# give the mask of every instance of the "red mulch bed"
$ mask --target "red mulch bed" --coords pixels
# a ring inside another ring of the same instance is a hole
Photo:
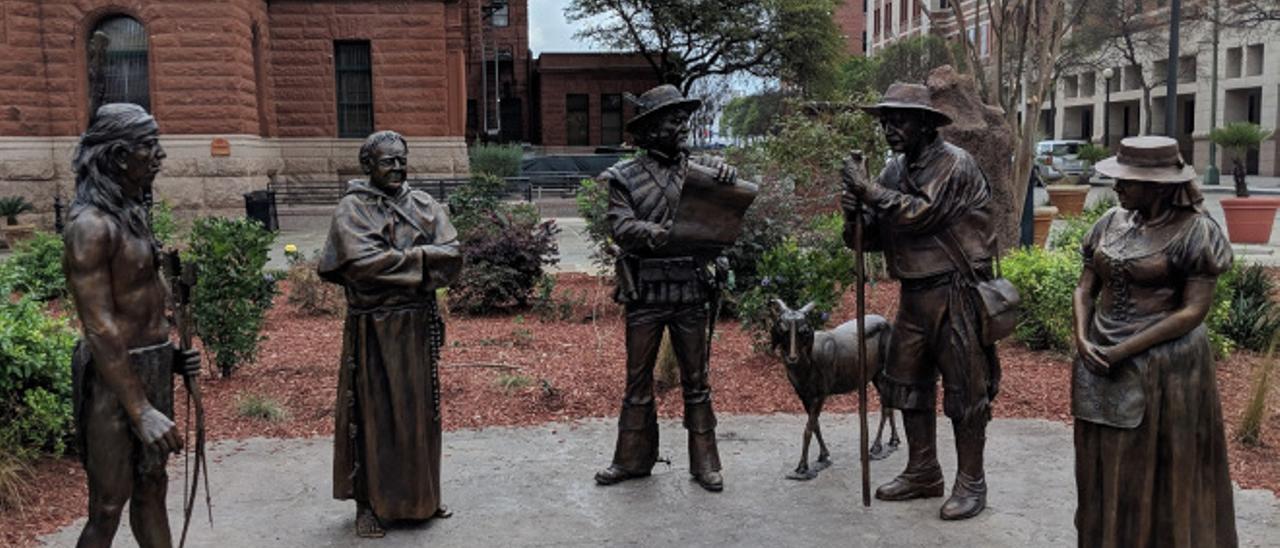
[[[496,317],[450,317],[441,373],[446,430],[502,425],[525,425],[615,415],[624,379],[623,325],[619,307],[610,302],[611,288],[600,279],[580,274],[561,274],[557,286],[557,295],[581,301],[571,322],[543,322],[533,313]],[[342,319],[305,316],[280,297],[269,315],[259,361],[222,380],[208,372],[203,379],[210,440],[256,437],[307,437],[331,435]],[[731,320],[718,326],[711,368],[717,411],[725,413],[802,413],[778,360],[753,352],[750,336]],[[1017,343],[1001,345],[1004,381],[995,410],[996,417],[1043,418],[1069,423],[1069,362],[1065,355],[1030,350]],[[83,473],[77,461],[69,458],[38,462],[32,484],[38,488],[24,512],[0,512],[0,545],[23,545],[70,522],[84,513],[86,494]],[[1280,494],[1280,397],[1273,388],[1261,448],[1247,448],[1233,440],[1230,444],[1232,478],[1245,488],[1266,488]],[[1241,352],[1219,365],[1218,376],[1229,434],[1236,431],[1260,356]],[[237,400],[247,394],[271,398],[287,411],[286,419],[276,422],[243,417],[237,413]],[[879,283],[869,292],[867,309],[891,317],[897,306],[896,283]],[[681,412],[681,395],[677,389],[659,393],[659,414],[676,418]],[[835,413],[856,411],[856,396],[836,396],[826,407]],[[521,375],[529,385],[506,391],[497,382],[503,375]],[[853,317],[853,297],[850,293],[834,317]],[[873,389],[870,408],[879,409]]]

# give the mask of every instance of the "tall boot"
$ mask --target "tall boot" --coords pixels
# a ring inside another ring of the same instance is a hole
[[[951,495],[940,510],[940,517],[945,520],[961,520],[976,516],[985,509],[987,489],[985,481],[984,465],[985,430],[987,422],[986,417],[977,417],[962,421],[953,421],[953,427],[955,431],[958,469]]]
[[[688,432],[688,446],[690,462],[690,471],[693,478],[701,487],[712,492],[720,492],[723,488],[723,479],[720,473],[721,467],[714,430],[716,422],[710,401],[685,405],[684,424]]]
[[[906,469],[896,478],[878,488],[876,494],[877,499],[889,501],[900,501],[921,498],[939,497],[943,495],[945,486],[936,451],[936,416],[933,410],[903,410],[903,423],[908,445],[908,461]]]
[[[649,476],[657,459],[659,438],[655,407],[653,403],[645,405],[629,405],[624,402],[619,421],[619,432],[612,464],[608,468],[594,474],[596,482],[601,485],[610,485],[631,479]]]

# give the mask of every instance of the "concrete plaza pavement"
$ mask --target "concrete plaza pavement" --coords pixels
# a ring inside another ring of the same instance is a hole
[[[453,518],[395,528],[382,540],[359,540],[353,534],[354,503],[331,499],[332,439],[324,438],[293,440],[256,439],[215,443],[210,451],[215,525],[210,529],[199,506],[188,543],[193,547],[379,547],[754,546],[965,547],[1069,547],[1075,545],[1072,435],[1069,425],[1041,420],[996,420],[989,430],[987,453],[989,509],[968,522],[942,522],[937,514],[943,499],[893,503],[874,501],[870,508],[861,507],[856,425],[854,415],[828,414],[823,417],[835,464],[807,483],[783,479],[797,462],[804,419],[801,415],[723,416],[718,431],[727,488],[720,494],[707,493],[689,479],[684,432],[677,421],[663,420],[660,457],[672,463],[658,465],[653,476],[609,487],[595,486],[591,474],[610,460],[616,427],[611,419],[520,428],[496,428],[445,432],[442,471],[444,500],[455,512]],[[1270,491],[1236,490],[1235,501],[1241,547],[1273,546],[1280,537],[1280,504]],[[905,446],[883,461],[872,463],[872,487],[892,478],[905,464]],[[943,419],[938,430],[941,462],[950,482],[955,470],[953,435]],[[170,520],[180,527],[181,461],[171,468]],[[43,539],[49,546],[72,546],[83,520]],[[135,546],[126,527],[121,527],[116,546]]]

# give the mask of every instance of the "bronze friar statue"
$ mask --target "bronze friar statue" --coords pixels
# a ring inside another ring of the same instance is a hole
[[[736,170],[713,159],[691,161],[685,148],[691,114],[702,105],[699,100],[686,98],[672,85],[662,85],[632,99],[637,105],[637,115],[626,124],[643,154],[607,169],[600,178],[610,191],[606,217],[612,239],[622,251],[617,264],[618,287],[616,297],[626,308],[626,382],[615,452],[611,466],[594,475],[598,484],[607,485],[649,475],[658,454],[658,433],[653,388],[653,371],[664,329],[668,331],[681,376],[691,475],[707,491],[723,490],[708,373],[710,332],[713,328],[719,280],[716,255],[735,238],[740,229],[742,216],[755,194],[754,184],[736,184]]]
[[[88,520],[78,540],[78,547],[110,547],[125,504],[129,503],[131,529],[141,547],[170,547],[172,543],[165,502],[168,483],[165,467],[168,454],[182,449],[183,439],[173,420],[173,375],[199,373],[199,354],[194,351],[177,351],[170,341],[171,326],[165,311],[168,290],[160,271],[160,249],[148,225],[143,196],[149,191],[166,155],[160,143],[156,121],[143,108],[132,104],[108,104],[100,107],[80,141],[73,162],[76,178],[76,193],[64,233],[64,272],[85,335],[77,346],[72,365],[77,442],[89,482]]]
[[[983,344],[980,330],[980,307],[968,276],[990,281],[992,274],[991,260],[996,252],[992,210],[994,206],[991,187],[971,155],[941,139],[937,129],[950,123],[950,117],[931,106],[930,91],[923,85],[895,83],[888,89],[881,102],[863,109],[879,119],[888,143],[895,154],[873,184],[859,161],[847,162],[842,174],[847,191],[841,201],[846,214],[845,242],[855,246],[855,208],[862,207],[866,248],[883,250],[890,275],[901,282],[900,303],[884,370],[874,379],[884,405],[901,410],[909,449],[907,470],[875,492],[878,499],[892,501],[943,496],[945,485],[936,452],[936,382],[940,373],[944,389],[944,411],[954,424],[959,468],[952,493],[939,512],[944,520],[972,518],[985,508],[986,490],[983,462],[985,432],[1001,373],[993,345]]]
[[[369,180],[352,180],[336,209],[318,270],[323,279],[344,286],[348,305],[339,373],[333,478],[335,499],[355,499],[357,504],[356,533],[362,537],[382,537],[390,520],[422,520],[450,515],[441,502],[440,479],[441,439],[441,411],[438,372],[439,351],[444,341],[444,325],[437,308],[436,290],[457,278],[462,262],[455,231],[443,207],[423,191],[412,190],[406,183],[408,144],[399,133],[384,131],[371,135],[360,149],[360,163]]]
[[[1104,214],[1082,241],[1083,270],[1074,298],[1076,350],[1072,380],[1072,408],[1075,419],[1075,463],[1078,503],[1075,520],[1079,547],[1118,548],[1122,547],[1219,548],[1238,546],[1222,412],[1216,383],[1213,353],[1203,321],[1212,306],[1217,277],[1232,266],[1233,252],[1217,223],[1203,210],[1193,168],[1181,161],[1177,141],[1166,137],[1131,137],[1121,141],[1117,156],[1098,162],[1097,171],[1114,179],[1120,206]]]

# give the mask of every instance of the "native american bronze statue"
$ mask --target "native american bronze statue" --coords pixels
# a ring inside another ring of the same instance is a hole
[[[165,309],[168,291],[160,271],[160,249],[149,227],[143,196],[149,191],[165,157],[154,118],[136,104],[108,104],[100,107],[80,141],[73,162],[76,178],[76,192],[64,233],[64,272],[85,334],[76,348],[72,366],[77,442],[89,482],[88,520],[77,542],[80,547],[110,546],[126,503],[130,504],[130,526],[141,547],[167,547],[172,545],[165,500],[168,484],[165,466],[169,454],[181,450],[184,441],[173,420],[173,374],[196,376],[201,362],[196,350],[176,351],[169,338],[171,328]]]
[[[1115,178],[1120,205],[1103,215],[1082,241],[1084,268],[1074,296],[1076,357],[1072,380],[1072,408],[1075,420],[1078,546],[1112,548],[1139,546],[1222,548],[1237,546],[1232,490],[1213,353],[1203,321],[1211,308],[1217,277],[1232,266],[1232,250],[1216,222],[1204,211],[1193,168],[1182,161],[1176,140],[1165,137],[1131,137],[1122,140],[1116,156],[1097,163],[1099,173]]]
[[[700,100],[684,98],[674,86],[663,85],[632,99],[637,105],[637,114],[626,126],[644,153],[636,159],[623,161],[605,171],[600,178],[610,191],[606,216],[612,238],[623,252],[617,261],[618,286],[615,298],[626,306],[626,383],[619,423],[619,433],[612,465],[594,475],[598,484],[608,485],[649,475],[657,459],[658,435],[653,389],[653,371],[664,329],[668,331],[680,371],[684,403],[684,425],[687,429],[691,476],[704,489],[718,493],[723,487],[708,374],[711,334],[714,326],[724,265],[715,257],[737,237],[745,211],[756,195],[756,185],[737,182],[736,170],[714,159],[690,159],[686,150],[690,115],[701,106]]]
[[[408,146],[400,134],[386,130],[372,134],[360,149],[360,162],[369,179],[351,181],[336,210],[317,272],[323,279],[344,286],[348,304],[338,382],[333,479],[335,498],[357,501],[356,533],[362,537],[382,537],[390,520],[423,520],[451,515],[440,502],[441,412],[438,372],[439,351],[444,341],[444,325],[437,308],[436,290],[454,281],[462,265],[456,232],[442,206],[424,192],[413,190],[406,183]]]
[[[889,145],[896,154],[872,184],[860,160],[846,162],[842,175],[847,189],[841,203],[846,213],[845,240],[852,248],[857,246],[855,219],[861,207],[865,248],[883,250],[890,275],[901,282],[899,313],[895,319],[885,369],[874,381],[885,405],[902,411],[909,453],[906,471],[876,491],[877,499],[892,501],[943,496],[945,485],[936,454],[936,381],[941,373],[944,389],[944,411],[954,424],[959,468],[951,495],[939,512],[944,520],[972,518],[985,508],[986,488],[983,461],[986,427],[998,388],[1000,371],[994,346],[981,343],[979,309],[968,272],[982,281],[992,277],[991,259],[996,253],[992,214],[991,187],[969,153],[942,140],[936,129],[950,123],[949,116],[932,107],[928,88],[922,85],[894,83],[879,103],[863,109],[879,119]]]

